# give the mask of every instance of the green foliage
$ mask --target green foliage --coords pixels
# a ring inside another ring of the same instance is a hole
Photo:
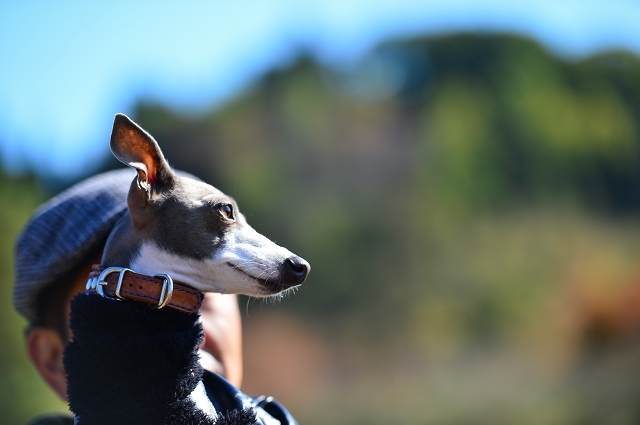
[[[32,179],[12,179],[3,174],[0,177],[0,204],[2,208],[0,223],[0,267],[4,272],[0,281],[0,338],[3,342],[0,346],[0,410],[2,414],[2,423],[18,425],[24,423],[36,414],[55,410],[59,411],[66,410],[64,404],[59,401],[52,391],[46,387],[27,358],[25,349],[24,334],[26,323],[15,311],[11,303],[13,283],[12,263],[15,238],[31,213],[42,200]]]

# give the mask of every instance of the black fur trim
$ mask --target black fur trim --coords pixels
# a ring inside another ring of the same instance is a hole
[[[228,412],[226,416],[220,416],[214,425],[256,425],[258,424],[254,410],[248,409],[246,410],[233,410]]]
[[[202,340],[202,328],[197,315],[189,315],[169,309],[160,310],[144,304],[126,301],[122,302],[103,298],[95,294],[80,294],[72,299],[70,323],[73,339],[66,347],[63,360],[67,376],[68,393],[70,409],[79,417],[79,424],[103,425],[122,424],[150,425],[167,424],[212,425],[214,421],[197,408],[188,397],[201,379],[203,371],[199,363],[197,347]],[[216,424],[256,424],[255,414],[249,410],[220,417]]]

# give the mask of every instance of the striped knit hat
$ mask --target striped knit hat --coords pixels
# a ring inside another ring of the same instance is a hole
[[[15,249],[15,281],[13,299],[14,307],[32,324],[38,320],[36,302],[39,293],[65,275],[86,259],[89,254],[105,241],[113,226],[126,210],[127,206],[126,201],[128,190],[136,174],[133,169],[123,169],[97,175],[81,182],[43,204],[34,214],[18,238]]]

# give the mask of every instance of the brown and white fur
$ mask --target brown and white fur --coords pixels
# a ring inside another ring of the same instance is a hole
[[[139,273],[152,275],[163,273],[202,292],[233,293],[262,297],[278,294],[302,283],[311,269],[307,262],[254,230],[239,211],[235,201],[209,184],[176,174],[172,170],[152,136],[123,114],[118,114],[115,118],[110,144],[113,154],[123,163],[137,170],[138,175],[131,185],[127,200],[129,212],[118,221],[107,242],[102,261],[103,266],[129,267]]]

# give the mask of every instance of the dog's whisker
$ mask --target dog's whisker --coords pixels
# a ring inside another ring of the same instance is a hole
[[[246,309],[245,307],[246,312],[246,316],[249,317],[249,307],[251,300],[251,298],[253,297],[249,296],[247,298]]]

